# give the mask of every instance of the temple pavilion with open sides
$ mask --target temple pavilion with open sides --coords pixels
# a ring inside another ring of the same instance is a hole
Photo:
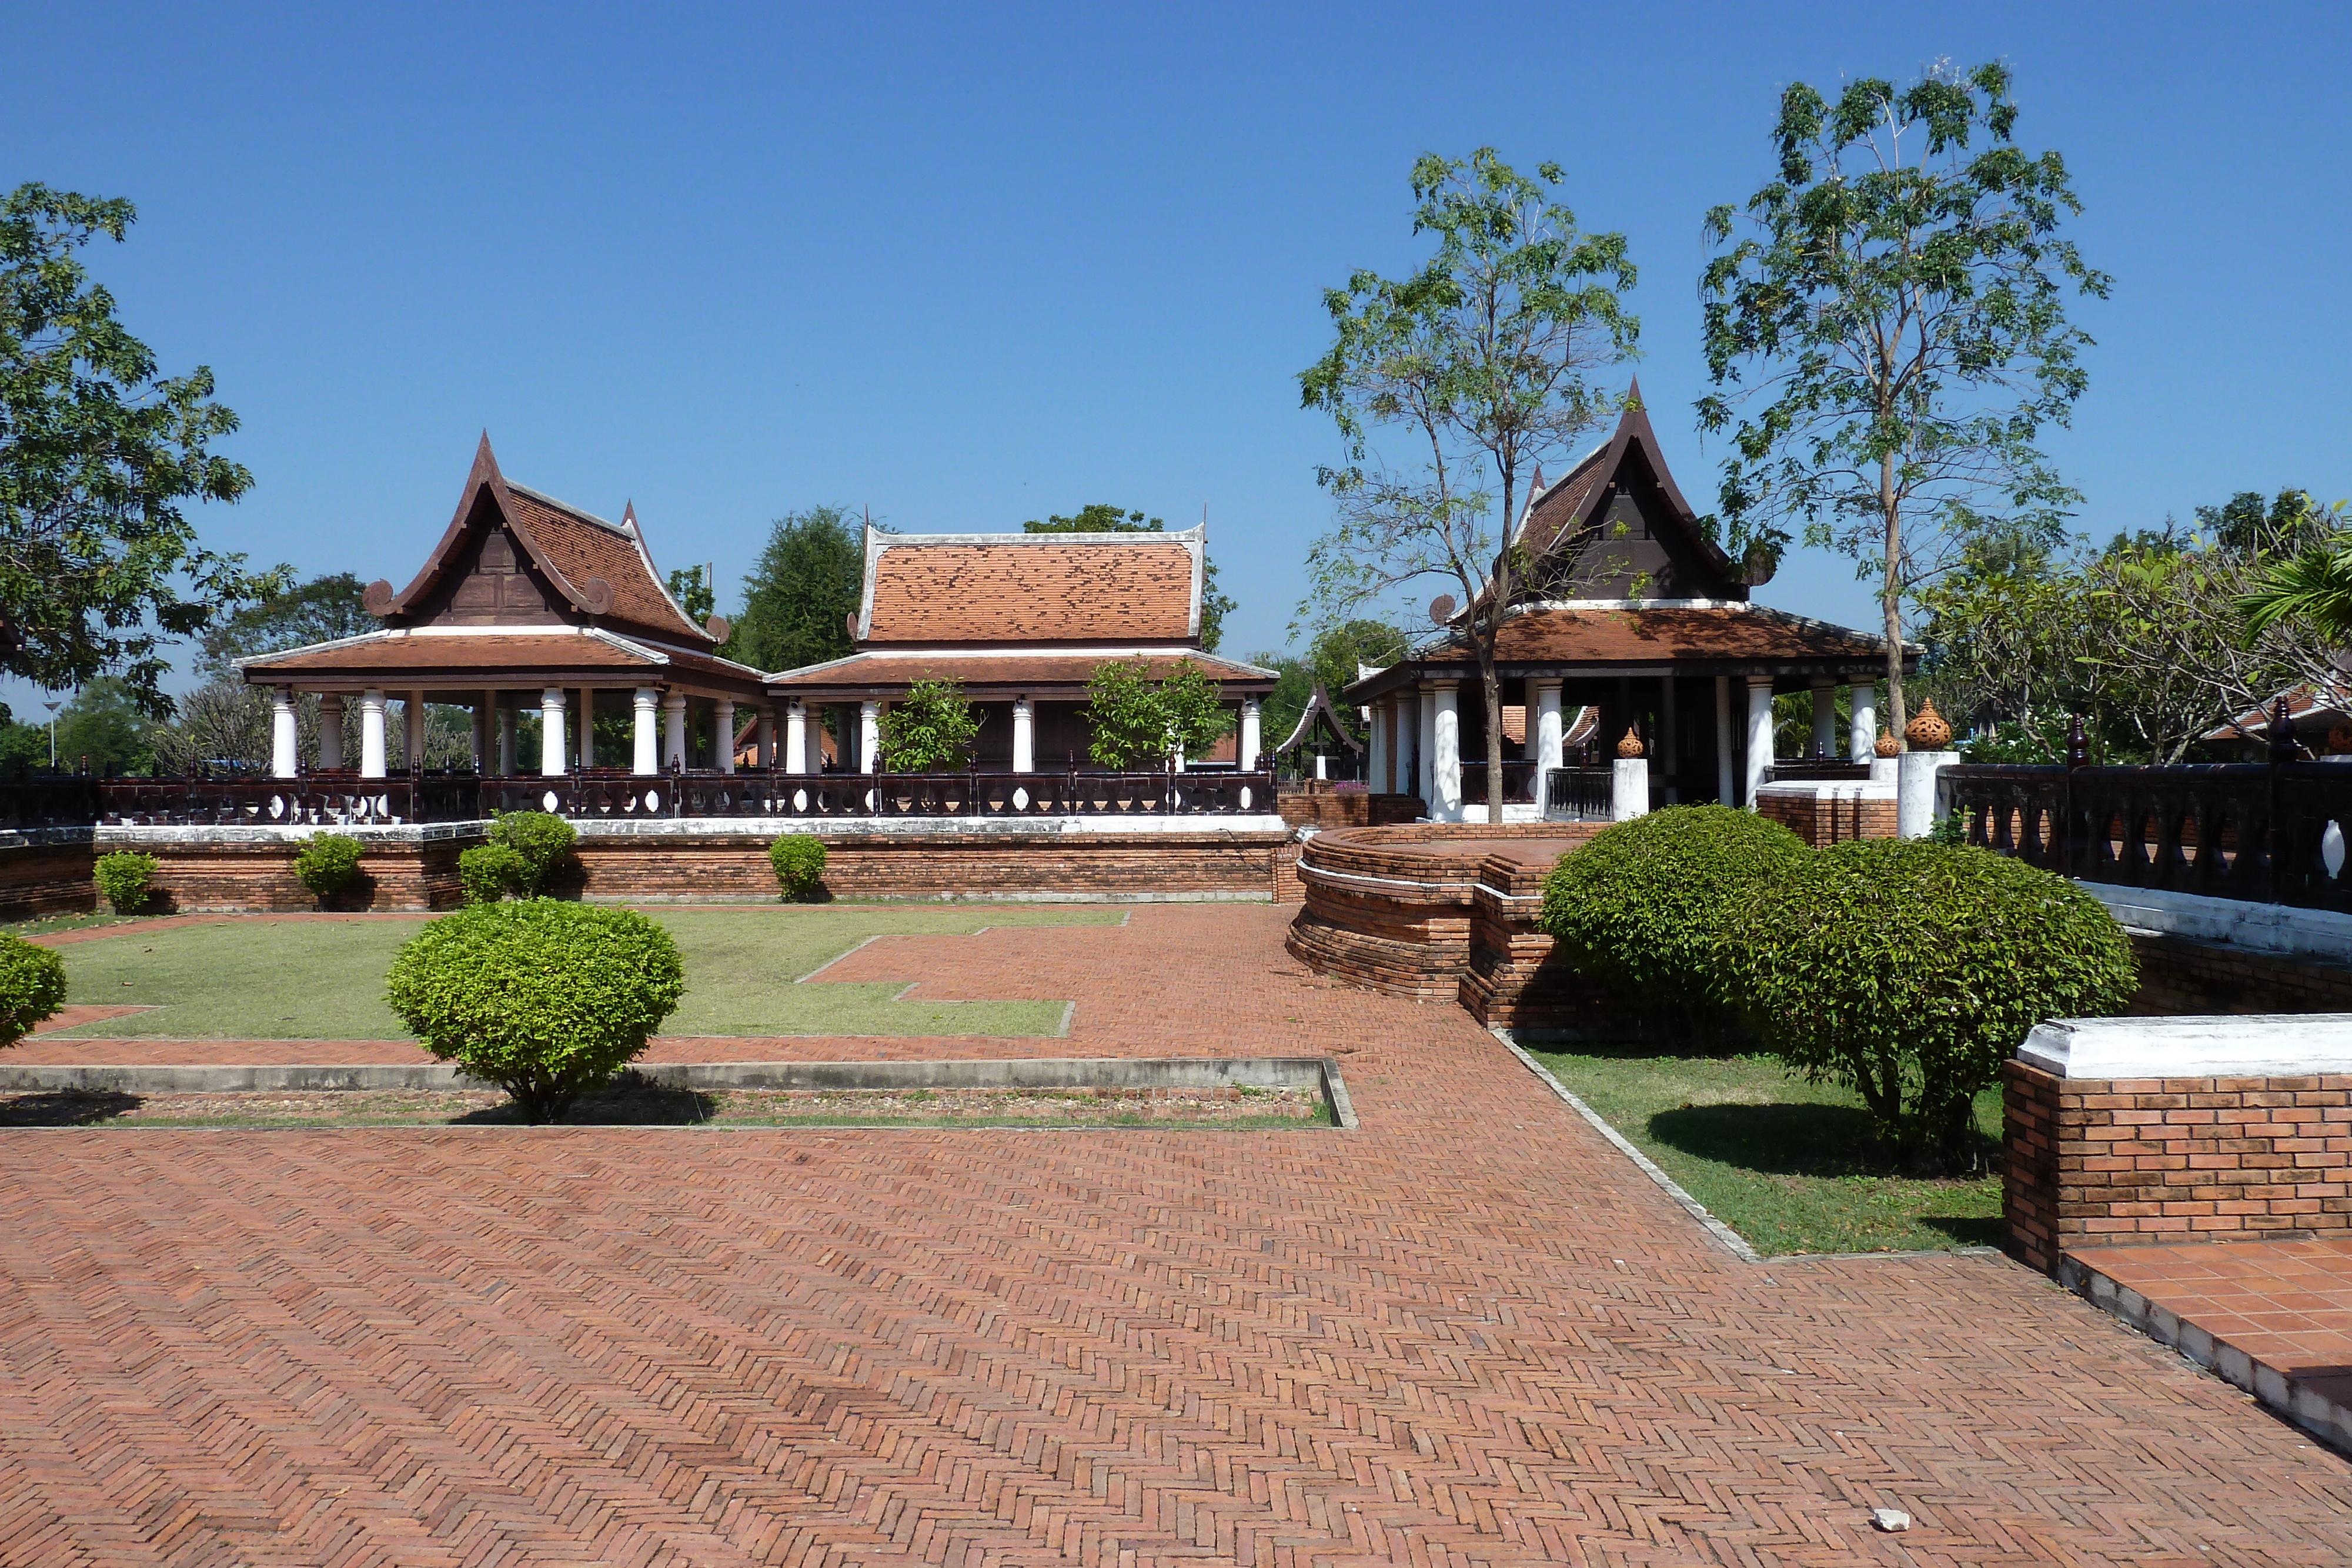
[[[1635,388],[1613,434],[1549,485],[1539,476],[1513,529],[1534,563],[1525,577],[1538,591],[1507,610],[1496,647],[1504,702],[1526,708],[1521,756],[1506,761],[1507,816],[1528,820],[1546,813],[1546,783],[1567,765],[1563,734],[1581,708],[1593,711],[1590,730],[1605,751],[1631,730],[1646,754],[1654,802],[1753,804],[1774,763],[1773,695],[1804,691],[1812,696],[1811,756],[1834,757],[1837,688],[1849,687],[1851,756],[1867,762],[1876,741],[1875,684],[1885,669],[1885,638],[1772,610],[1751,601],[1750,591],[1769,575],[1729,559],[1694,514],[1673,478]],[[1370,713],[1370,789],[1420,796],[1434,821],[1478,820],[1486,799],[1485,716],[1477,660],[1457,612],[1433,643],[1349,685],[1343,702]]]

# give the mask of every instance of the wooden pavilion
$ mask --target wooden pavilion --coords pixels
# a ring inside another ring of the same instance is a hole
[[[290,779],[297,771],[293,697],[299,691],[321,695],[320,770],[385,778],[386,701],[405,700],[407,769],[419,768],[426,704],[463,705],[474,712],[474,765],[482,774],[514,775],[518,712],[536,713],[540,722],[539,775],[596,768],[593,716],[602,702],[626,704],[633,716],[630,755],[612,767],[639,775],[689,767],[690,710],[708,709],[712,767],[733,772],[739,706],[759,709],[769,757],[774,734],[761,673],[715,654],[729,628],[719,617],[697,625],[668,595],[630,506],[617,525],[504,478],[485,434],[446,530],[412,581],[397,591],[382,580],[367,588],[365,606],[385,622],[380,632],[242,660],[242,678],[274,694],[274,773]],[[355,700],[360,708],[360,754],[353,770],[341,755],[343,706]]]
[[[1542,816],[1548,779],[1566,764],[1564,727],[1573,725],[1608,747],[1631,729],[1643,740],[1658,803],[1717,801],[1752,805],[1774,761],[1773,695],[1805,691],[1812,695],[1812,754],[1833,757],[1836,688],[1850,688],[1850,754],[1866,763],[1876,742],[1875,680],[1886,667],[1884,637],[1772,610],[1750,601],[1769,570],[1730,560],[1690,508],[1672,476],[1634,386],[1614,433],[1553,484],[1538,477],[1512,535],[1529,550],[1531,591],[1506,611],[1496,650],[1504,698],[1528,714],[1521,757],[1506,762],[1506,794],[1516,818]],[[1433,821],[1458,821],[1486,801],[1485,707],[1475,652],[1463,629],[1467,612],[1452,614],[1438,639],[1395,665],[1369,674],[1345,688],[1342,701],[1370,709],[1372,789],[1420,796]],[[1917,649],[1906,646],[1906,669],[1916,664]]]

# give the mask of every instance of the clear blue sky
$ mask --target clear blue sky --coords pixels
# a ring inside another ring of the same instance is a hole
[[[1780,86],[2005,57],[2017,70],[2023,142],[2063,151],[2089,210],[2073,232],[2116,292],[2079,315],[2099,341],[2074,429],[2050,444],[2095,534],[2149,524],[2243,488],[2350,492],[2352,256],[2352,7],[2330,5],[1111,7],[117,6],[20,3],[0,10],[0,175],[135,200],[133,239],[91,259],[169,370],[207,362],[245,425],[229,448],[257,477],[247,500],[200,514],[207,540],[265,561],[405,580],[444,525],[482,428],[511,476],[612,517],[633,497],[662,566],[716,561],[724,608],[777,513],[835,499],[909,529],[993,529],[1097,499],[1211,526],[1212,549],[1239,604],[1227,649],[1281,647],[1302,587],[1300,559],[1328,516],[1312,472],[1336,450],[1327,423],[1298,410],[1294,376],[1326,343],[1318,292],[1361,265],[1401,271],[1417,258],[1404,178],[1414,155],[1493,145],[1522,167],[1557,159],[1582,224],[1627,233],[1641,271],[1642,381],[1677,473],[1704,510],[1716,479],[1688,413],[1705,381],[1696,346],[1702,210],[1747,196],[1770,171],[1769,129]],[[1761,597],[1787,608],[1867,625],[1870,601],[1843,559],[1801,551]]]

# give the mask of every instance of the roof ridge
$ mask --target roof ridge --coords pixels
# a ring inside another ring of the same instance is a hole
[[[509,492],[519,492],[575,518],[604,528],[616,535],[626,537],[628,531],[621,526],[538,489],[506,478],[503,482]]]

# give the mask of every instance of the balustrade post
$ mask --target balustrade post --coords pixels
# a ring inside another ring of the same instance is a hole
[[[2084,716],[2076,713],[2070,715],[2065,777],[2062,786],[2062,805],[2065,813],[2060,836],[2058,870],[2063,874],[2074,875],[2085,869],[2082,862],[2089,848],[2088,834],[2078,820],[2075,783],[2075,771],[2088,766],[2089,755]]]
[[[2283,820],[2280,771],[2283,765],[2294,759],[2298,746],[2294,720],[2287,697],[2284,694],[2277,698],[2267,731],[2269,765],[2266,777],[2266,877],[2268,902],[2275,904],[2284,901],[2280,867],[2287,856],[2287,837]]]

